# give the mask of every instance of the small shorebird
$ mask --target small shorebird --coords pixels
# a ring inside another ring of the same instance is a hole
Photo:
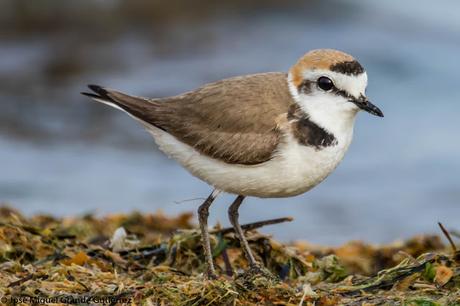
[[[250,196],[265,198],[294,196],[306,192],[324,180],[336,167],[343,158],[351,142],[355,117],[360,109],[383,118],[382,111],[366,98],[367,75],[361,64],[351,56],[337,50],[321,49],[308,52],[286,73],[274,72],[234,77],[205,85],[197,89],[180,95],[163,98],[148,98],[132,96],[118,91],[94,85],[88,87],[95,93],[82,93],[93,99],[124,111],[137,120],[152,134],[160,149],[178,162],[192,174],[215,188],[198,210],[202,240],[207,266],[207,275],[211,278],[216,277],[210,244],[207,221],[210,206],[221,191],[238,195],[228,211],[229,217],[252,271],[257,271],[259,266],[252,253],[238,220],[238,209],[245,197]]]

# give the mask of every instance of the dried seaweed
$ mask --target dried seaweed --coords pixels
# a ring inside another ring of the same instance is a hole
[[[178,305],[334,305],[460,305],[460,254],[451,245],[453,239],[446,247],[438,236],[422,236],[384,246],[375,246],[355,241],[336,248],[313,246],[303,242],[284,244],[256,231],[255,227],[288,220],[281,219],[247,225],[248,242],[267,273],[255,275],[245,272],[248,268],[237,239],[231,229],[212,229],[211,240],[219,279],[211,281],[205,279],[203,272],[205,267],[199,232],[193,224],[191,213],[168,218],[162,214],[144,214],[112,215],[100,218],[90,215],[71,218],[56,218],[49,216],[35,216],[28,218],[11,209],[4,207],[0,209],[0,298],[7,298],[6,304],[32,304],[18,298],[22,297],[35,298],[34,304],[63,304],[68,301],[81,304],[113,304]]]

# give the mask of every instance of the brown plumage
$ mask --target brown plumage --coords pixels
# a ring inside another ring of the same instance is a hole
[[[281,138],[281,132],[277,124],[280,120],[285,121],[289,107],[294,102],[289,92],[286,73],[264,73],[228,79],[209,84],[190,92],[181,95],[160,99],[149,99],[129,96],[119,92],[93,85],[89,87],[99,95],[87,94],[92,97],[112,102],[134,116],[171,134],[181,141],[193,147],[203,154],[227,163],[248,165],[262,163],[271,158]]]

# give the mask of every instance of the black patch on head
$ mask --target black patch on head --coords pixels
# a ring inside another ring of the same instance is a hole
[[[357,75],[361,74],[365,71],[364,69],[358,61],[354,60],[352,61],[348,61],[335,64],[330,67],[330,70],[336,72],[348,75]]]
[[[293,104],[289,109],[287,117],[290,122],[291,120],[291,125],[294,136],[300,144],[307,146],[313,146],[316,150],[320,150],[326,147],[333,146],[338,144],[338,142],[334,135],[328,132],[323,128],[317,125],[317,124],[310,120],[308,115],[303,112],[297,104]]]

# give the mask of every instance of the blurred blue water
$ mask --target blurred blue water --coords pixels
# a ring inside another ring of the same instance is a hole
[[[303,239],[319,243],[335,244],[354,239],[383,242],[417,234],[437,231],[436,221],[460,228],[457,217],[460,212],[459,160],[460,68],[460,2],[444,1],[442,6],[431,1],[399,1],[394,0],[376,3],[352,2],[339,5],[339,11],[331,12],[330,6],[340,2],[326,2],[313,12],[306,9],[262,12],[256,15],[227,15],[186,30],[180,25],[170,31],[171,37],[183,44],[167,46],[167,52],[158,52],[156,43],[135,32],[129,32],[110,46],[111,57],[120,57],[124,68],[99,72],[89,72],[63,84],[51,93],[30,89],[33,94],[22,96],[0,93],[2,101],[30,100],[31,113],[24,115],[29,109],[2,102],[4,111],[40,126],[64,137],[58,141],[16,140],[12,128],[0,134],[0,201],[7,202],[27,213],[45,212],[60,215],[79,214],[90,211],[104,212],[151,211],[161,209],[169,213],[196,210],[201,200],[175,203],[183,200],[207,196],[211,189],[157,151],[150,136],[131,118],[101,105],[93,104],[77,96],[86,83],[99,83],[139,95],[172,95],[188,90],[207,82],[230,76],[267,71],[285,71],[305,52],[314,48],[337,48],[353,54],[366,67],[369,77],[368,96],[386,113],[383,120],[364,114],[358,116],[353,143],[343,163],[325,182],[307,194],[292,198],[263,200],[251,198],[241,207],[241,222],[246,222],[289,215],[296,217],[294,222],[262,230],[284,240]],[[27,71],[27,78],[41,75],[30,67],[48,52],[46,41],[18,42],[0,45],[0,73],[5,75],[14,71]],[[226,195],[215,204],[211,212],[211,224],[219,221],[227,226],[226,209],[232,198]],[[65,135],[83,132],[97,131],[103,134],[95,141],[65,139]],[[195,42],[203,33],[212,38],[201,44]],[[60,103],[47,103],[47,99],[61,100]],[[91,56],[104,57],[103,51]]]

